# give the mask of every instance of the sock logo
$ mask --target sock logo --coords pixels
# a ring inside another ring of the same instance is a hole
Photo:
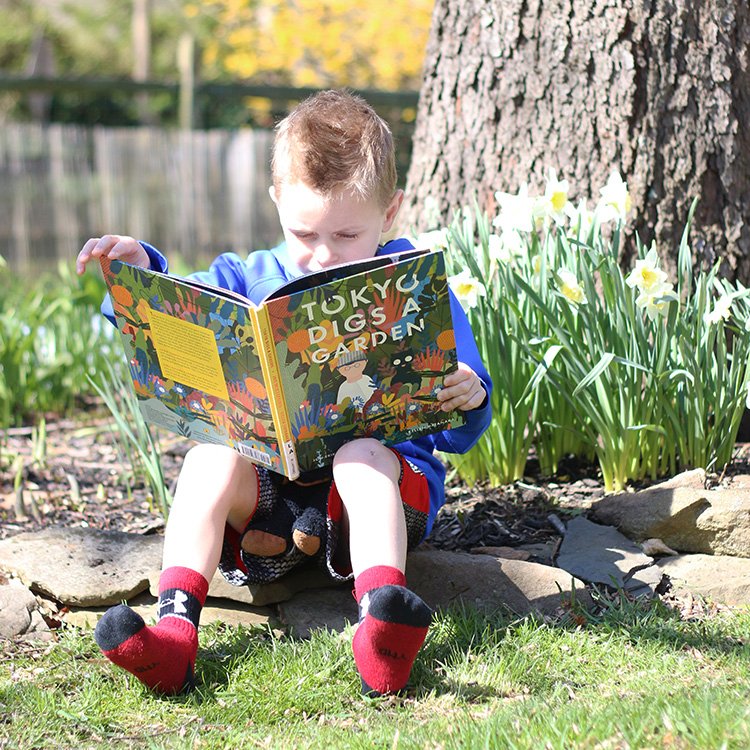
[[[359,603],[359,621],[362,622],[365,618],[368,613],[369,609],[370,599],[370,595],[367,591],[362,597]]]
[[[187,609],[185,605],[188,600],[188,595],[184,592],[178,589],[175,594],[174,603],[174,612],[177,614],[187,614]]]
[[[160,597],[158,615],[158,619],[168,616],[174,616],[191,622],[197,627],[201,607],[197,599],[189,593],[179,589],[172,589],[161,592]]]

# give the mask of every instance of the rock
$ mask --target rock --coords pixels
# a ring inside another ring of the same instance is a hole
[[[350,624],[358,623],[358,608],[352,593],[352,584],[340,585],[334,588],[301,591],[287,601],[281,602],[278,607],[280,619],[289,628],[291,635],[307,639],[314,630],[323,629],[341,632]]]
[[[407,560],[407,585],[434,609],[447,609],[456,604],[465,604],[489,611],[507,608],[519,616],[533,613],[556,616],[575,586],[576,600],[586,606],[592,602],[582,583],[561,570],[549,566],[513,559],[421,548],[411,552]],[[357,623],[358,611],[349,584],[326,590],[311,590],[298,593],[290,600],[279,605],[280,618],[296,636],[306,637],[315,629],[327,629],[342,633],[348,623]]]
[[[18,581],[11,581],[8,583],[0,586],[0,638],[15,638],[22,635],[25,639],[46,639],[52,637],[49,629],[39,609],[38,601],[32,592]]]
[[[559,569],[530,562],[463,553],[424,549],[417,549],[409,555],[407,562],[407,577],[409,586],[433,608],[445,609],[456,603],[471,604],[487,611],[506,607],[519,616],[534,613],[552,615],[557,614],[564,598],[569,598],[574,586],[578,602],[586,603],[589,599],[583,584]]]
[[[501,557],[506,559],[525,560],[530,560],[531,554],[529,551],[511,547],[505,546],[496,547],[492,546],[486,547],[475,547],[470,550],[471,554],[478,554],[489,555],[495,557]]]
[[[51,527],[38,532],[22,533],[0,542],[0,568],[16,575],[23,583],[34,591],[47,595],[68,606],[112,605],[129,599],[148,588],[150,574],[160,567],[162,541],[161,537],[91,529]]]
[[[721,604],[736,606],[750,605],[750,559],[730,556],[697,554],[687,554],[663,559],[657,562],[660,569],[669,576],[676,588],[684,587],[691,592]]]
[[[217,571],[211,580],[208,593],[209,597],[221,598],[256,606],[265,606],[289,600],[298,592],[310,589],[323,588],[338,585],[322,569],[310,567],[293,571],[277,581],[268,584],[244,586],[235,586],[231,584]],[[154,596],[158,595],[158,587],[159,571],[155,571],[151,578],[150,585],[150,591]]]
[[[676,476],[671,480],[631,494],[623,493],[607,496],[592,506],[591,517],[599,523],[613,525],[629,538],[637,541],[657,537],[670,547],[681,552],[689,552],[746,557],[750,557],[750,494],[745,489],[721,488],[706,490],[700,480],[701,469]]]
[[[661,539],[655,538],[643,540],[640,546],[643,552],[650,557],[669,556],[673,556],[679,554],[678,552],[669,547]]]
[[[259,625],[275,627],[277,623],[275,613],[270,609],[208,597],[201,613],[200,625],[204,625],[214,622],[232,626],[241,625],[248,627]],[[72,608],[60,617],[66,624],[83,628],[93,628],[109,607]],[[156,623],[158,599],[148,593],[143,593],[131,600],[128,605],[142,616],[146,623],[150,625]]]
[[[0,568],[15,575],[30,588],[68,606],[79,607],[105,607],[126,601],[149,589],[153,595],[157,595],[164,537],[93,529],[53,527],[37,532],[22,533],[0,542]],[[257,606],[263,606],[288,599],[300,590],[336,585],[324,571],[315,567],[294,572],[277,582],[260,586],[234,587],[217,572],[211,582],[208,595]]]
[[[638,595],[653,593],[653,589],[661,579],[661,573],[654,565],[653,559],[644,554],[639,547],[622,535],[613,527],[596,524],[579,515],[568,523],[567,532],[563,540],[557,560],[557,566],[585,581],[621,587]]]

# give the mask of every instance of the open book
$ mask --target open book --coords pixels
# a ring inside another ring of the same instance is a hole
[[[254,462],[293,479],[303,472],[330,465],[337,448],[351,439],[367,436],[392,445],[463,424],[462,413],[441,411],[436,397],[446,375],[458,367],[443,254],[439,251],[413,250],[333,267],[290,281],[257,306],[241,295],[219,288],[106,259],[101,264],[129,361],[131,377],[145,420],[198,441],[227,444]]]

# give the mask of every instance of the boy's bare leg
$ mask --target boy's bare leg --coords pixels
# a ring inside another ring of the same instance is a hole
[[[363,439],[349,442],[337,452],[334,463],[334,478],[344,506],[348,528],[351,563],[355,579],[364,571],[375,566],[387,565],[404,573],[405,568],[407,541],[405,518],[398,483],[400,472],[400,463],[395,454],[376,440]]]
[[[148,628],[139,614],[123,605],[110,609],[98,623],[95,634],[98,645],[110,660],[134,674],[146,685],[163,693],[177,693],[192,687],[195,660],[198,645],[197,628],[210,581],[219,562],[226,522],[241,532],[256,507],[258,482],[255,468],[231,449],[212,445],[201,445],[192,449],[186,457],[179,479],[165,534],[162,571],[159,583],[159,623]]]
[[[225,524],[227,523],[239,532],[243,531],[257,504],[257,475],[254,466],[229,447],[207,444],[194,446],[188,453],[178,479],[174,500],[169,516],[165,533],[162,570],[179,566],[193,569],[210,581],[217,567],[221,553]]]
[[[360,621],[352,646],[364,693],[374,695],[400,691],[406,686],[415,658],[425,638],[431,617],[431,609],[415,594],[406,588],[405,568],[407,545],[407,530],[399,488],[400,462],[393,452],[375,440],[363,439],[349,443],[339,450],[334,461],[334,479],[343,503],[348,530],[351,562],[355,578],[355,593],[360,609]]]

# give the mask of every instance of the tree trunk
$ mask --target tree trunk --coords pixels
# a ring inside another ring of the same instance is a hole
[[[723,256],[723,275],[750,283],[750,227],[744,223],[750,212],[750,67],[750,8],[744,0],[437,0],[427,52],[402,224],[417,231],[435,227],[424,207],[436,205],[444,222],[476,195],[484,209],[495,212],[495,190],[515,192],[527,181],[531,192],[543,192],[547,170],[552,167],[571,184],[572,198],[585,197],[595,203],[611,171],[616,168],[627,182],[634,207],[628,224],[648,244],[655,238],[661,255],[675,258],[691,199],[700,198],[691,236],[696,258],[711,261]],[[634,242],[623,249],[626,256],[634,251]]]

